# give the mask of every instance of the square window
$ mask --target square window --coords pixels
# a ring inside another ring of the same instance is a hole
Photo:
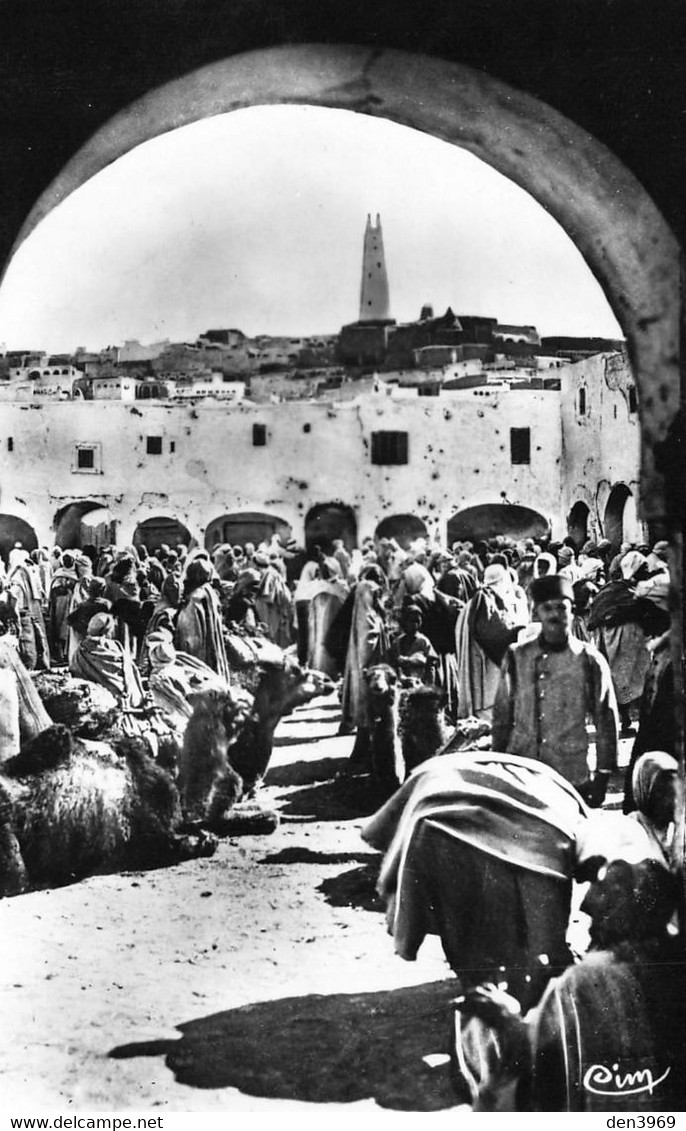
[[[97,443],[90,444],[75,444],[72,461],[71,471],[75,473],[81,472],[86,473],[96,474],[100,473],[101,467],[101,445]]]
[[[146,439],[146,453],[149,455],[158,455],[162,454],[162,436],[148,436]]]
[[[526,465],[530,464],[530,446],[531,444],[529,428],[512,428],[510,431],[510,439],[511,461],[513,465]]]
[[[372,433],[371,463],[379,465],[403,465],[408,463],[408,432],[381,431]]]

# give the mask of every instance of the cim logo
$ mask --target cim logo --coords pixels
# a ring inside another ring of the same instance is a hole
[[[659,1077],[655,1078],[651,1068],[638,1069],[632,1072],[620,1072],[620,1065],[616,1063],[610,1067],[600,1064],[592,1064],[585,1073],[583,1079],[583,1085],[586,1090],[596,1095],[609,1097],[628,1096],[646,1093],[652,1095],[654,1091],[667,1077],[671,1070],[669,1066]]]

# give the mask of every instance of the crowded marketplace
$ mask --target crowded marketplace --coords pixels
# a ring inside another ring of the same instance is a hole
[[[364,798],[361,842],[375,850],[375,896],[386,917],[389,950],[412,962],[427,936],[436,936],[451,972],[453,1035],[449,1051],[454,1102],[480,1110],[626,1110],[629,1079],[632,1109],[677,1110],[683,1102],[683,981],[675,811],[678,778],[670,622],[669,544],[640,544],[505,537],[455,542],[447,550],[421,538],[404,547],[393,538],[367,539],[358,550],[339,538],[304,549],[275,535],[264,543],[220,544],[211,552],[185,545],[44,547],[28,552],[18,541],[3,560],[0,601],[0,689],[2,693],[2,895],[56,888],[98,873],[168,867],[193,859],[210,860],[226,837],[268,836],[281,822],[268,790],[278,723],[308,703],[327,705],[348,752],[331,784],[340,801],[354,788]]]

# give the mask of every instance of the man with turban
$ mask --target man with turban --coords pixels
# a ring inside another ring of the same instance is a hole
[[[136,709],[142,707],[146,699],[139,672],[128,650],[114,638],[115,620],[110,613],[102,612],[92,617],[87,628],[87,633],[78,646],[69,664],[70,671],[75,676],[101,685],[117,697],[123,706]]]
[[[228,682],[229,670],[223,634],[223,624],[219,597],[212,584],[214,570],[209,560],[197,556],[186,568],[184,599],[176,621],[174,642],[177,648],[201,660]]]

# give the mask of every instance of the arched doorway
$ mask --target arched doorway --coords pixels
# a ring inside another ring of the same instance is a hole
[[[180,544],[190,546],[192,542],[192,536],[186,527],[177,520],[166,516],[156,516],[145,520],[138,524],[133,534],[133,545],[136,547],[144,545],[149,552],[153,552],[164,544],[173,549]]]
[[[377,541],[383,538],[394,538],[402,548],[407,550],[413,542],[421,538],[428,538],[428,531],[423,521],[412,514],[401,514],[388,517],[382,520],[377,527],[374,536]]]
[[[495,503],[478,505],[466,508],[452,516],[447,525],[448,546],[457,541],[481,541],[503,536],[519,541],[527,537],[544,538],[550,536],[550,524],[545,518],[533,509],[517,505]]]
[[[23,548],[29,552],[38,548],[38,540],[35,532],[28,522],[16,516],[7,514],[0,514],[0,553],[7,566],[9,552],[17,542],[21,542]]]
[[[622,542],[638,543],[643,540],[643,528],[638,518],[635,497],[629,487],[622,483],[618,483],[612,488],[605,507],[604,518],[604,535],[612,544],[614,549],[618,550]]]
[[[277,516],[266,513],[245,511],[224,515],[212,521],[207,527],[205,537],[205,547],[210,551],[222,543],[244,546],[248,541],[256,546],[263,541],[268,541],[277,533],[285,546],[292,538],[292,528],[287,522]]]
[[[101,507],[86,513],[81,520],[79,536],[79,546],[92,545],[99,549],[106,545],[112,545],[116,543],[116,521],[109,508]]]
[[[573,506],[568,516],[567,527],[568,533],[573,539],[577,548],[581,548],[588,539],[588,521],[590,513],[589,507],[583,501],[578,501]]]
[[[305,546],[308,550],[318,543],[324,551],[330,551],[334,539],[342,539],[347,549],[352,551],[357,545],[357,522],[354,510],[347,505],[336,502],[315,505],[307,514],[305,520]]]
[[[76,549],[88,544],[99,546],[114,543],[116,538],[116,522],[112,514],[101,502],[81,500],[71,503],[57,511],[53,521],[56,545],[63,549]]]

